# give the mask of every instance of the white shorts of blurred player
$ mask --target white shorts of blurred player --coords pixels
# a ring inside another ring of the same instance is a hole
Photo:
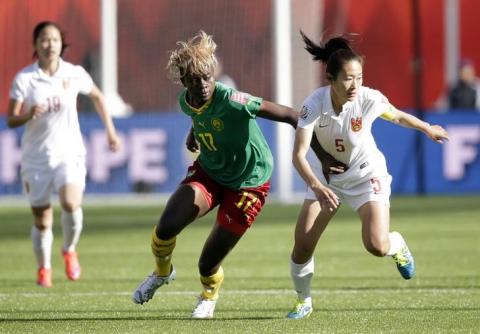
[[[74,184],[80,186],[83,192],[85,185],[86,169],[84,157],[75,157],[75,158],[65,161],[60,162],[51,166],[33,167],[23,167],[21,172],[24,190],[27,194],[31,207],[37,207],[49,205],[54,189],[57,193],[61,187],[66,184]]]
[[[386,206],[390,206],[389,200],[391,192],[391,184],[392,178],[389,174],[384,176],[373,177],[368,180],[348,189],[341,188],[333,185],[326,185],[339,197],[340,202],[344,202],[350,206],[355,212],[364,204],[371,201],[379,202],[385,204]],[[309,186],[306,193],[305,199],[316,200],[316,196]],[[323,175],[318,175],[316,176],[324,180]],[[318,170],[313,169],[317,174]]]

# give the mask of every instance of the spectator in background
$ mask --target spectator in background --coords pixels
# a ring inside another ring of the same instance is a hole
[[[38,262],[37,285],[44,287],[52,287],[51,252],[53,240],[53,210],[50,203],[53,190],[58,192],[62,210],[61,219],[63,231],[63,255],[67,278],[71,280],[79,279],[81,270],[76,250],[83,224],[83,213],[81,205],[85,185],[86,167],[85,157],[86,153],[80,130],[76,105],[79,92],[88,95],[104,124],[110,150],[115,151],[121,146],[112,121],[105,107],[103,95],[93,81],[89,74],[80,66],[76,66],[63,60],[62,56],[68,45],[60,28],[56,23],[45,21],[37,24],[33,32],[33,41],[35,62],[21,70],[14,79],[10,92],[7,121],[9,127],[14,128],[25,125],[21,146],[22,155],[21,164],[22,180],[29,199],[34,221],[31,231],[34,252]]]
[[[474,64],[472,60],[468,59],[463,59],[460,64],[457,83],[450,88],[448,92],[448,107],[451,109],[474,110],[480,111],[480,80],[476,77]]]

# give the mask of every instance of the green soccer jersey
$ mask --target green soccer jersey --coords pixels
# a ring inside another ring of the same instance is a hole
[[[200,143],[200,154],[198,158],[198,162],[205,172],[218,183],[232,189],[236,189],[248,187],[255,187],[263,184],[270,179],[273,168],[273,158],[268,145],[255,119],[263,99],[239,92],[218,82],[217,81],[212,99],[199,109],[192,108],[186,101],[186,89],[181,93],[179,100],[182,111],[192,118],[193,126],[196,140]]]

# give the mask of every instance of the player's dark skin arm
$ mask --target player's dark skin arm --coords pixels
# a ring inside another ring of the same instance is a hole
[[[298,119],[298,114],[294,109],[264,100],[257,115],[259,117],[281,122],[287,123],[296,128]],[[332,156],[325,151],[318,141],[315,134],[312,135],[311,148],[322,163],[323,171],[325,179],[329,182],[329,174],[337,174],[342,173],[349,168],[343,163],[338,161]]]
[[[194,133],[193,125],[190,129],[186,139],[186,143],[187,149],[193,153],[198,153],[200,149],[198,142],[195,140]]]
[[[315,133],[312,133],[312,139],[310,145],[312,149],[321,162],[322,166],[323,174],[328,184],[330,180],[330,174],[340,174],[346,171],[349,167],[345,164],[337,160],[327,152],[323,148],[319,142],[317,138]]]
[[[294,109],[268,101],[264,100],[263,101],[257,114],[258,117],[289,124],[296,129],[298,118],[298,114]],[[322,163],[323,171],[326,180],[329,182],[329,174],[337,174],[342,173],[349,168],[343,163],[338,161],[332,156],[325,151],[318,141],[315,134],[313,133],[311,145],[312,149]],[[194,131],[192,126],[189,132],[186,142],[187,149],[188,149],[192,152],[199,152],[199,146],[194,137]]]
[[[278,104],[269,101],[263,100],[261,105],[257,114],[258,117],[289,124],[296,129],[298,118],[298,113],[294,109]]]

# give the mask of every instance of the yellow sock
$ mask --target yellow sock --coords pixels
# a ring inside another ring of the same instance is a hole
[[[171,271],[171,259],[172,253],[176,243],[176,237],[166,240],[162,240],[157,237],[156,232],[156,226],[152,232],[151,244],[152,252],[155,258],[156,264],[156,271],[157,275],[162,276],[168,276]]]
[[[207,277],[203,276],[200,276],[200,279],[203,286],[203,290],[201,294],[202,298],[206,299],[215,300],[217,299],[219,294],[219,290],[224,278],[223,268],[219,266],[219,270],[213,275]]]

